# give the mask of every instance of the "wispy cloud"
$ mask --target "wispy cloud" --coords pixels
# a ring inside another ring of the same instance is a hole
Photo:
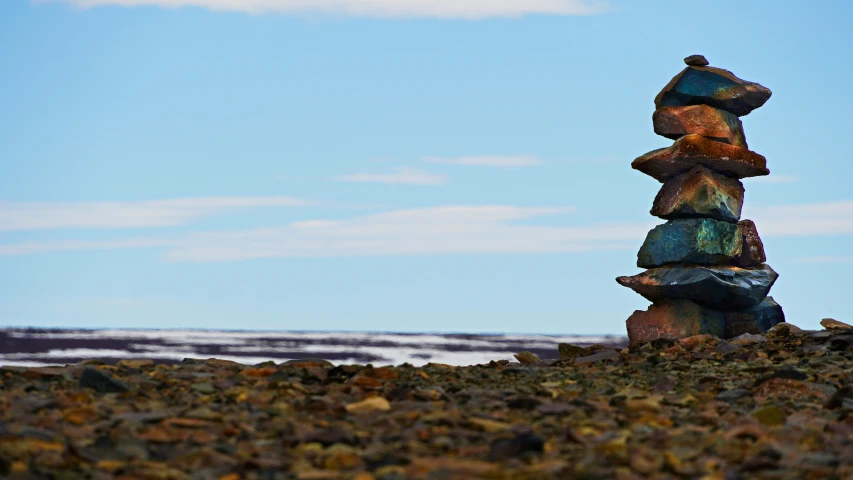
[[[335,180],[349,182],[379,183],[395,185],[411,185],[432,186],[441,185],[447,182],[447,176],[440,174],[435,174],[421,170],[411,168],[402,167],[394,169],[394,173],[364,173],[345,175],[335,177]]]
[[[602,13],[608,10],[608,4],[601,0],[31,0],[37,3],[65,3],[84,8],[103,6],[156,6],[169,8],[188,7],[199,7],[213,10],[232,11],[254,14],[319,12],[357,16],[378,17],[427,17],[450,18],[476,18],[518,16],[528,14],[574,15],[589,15]]]
[[[341,220],[318,219],[293,223],[279,227],[232,231],[205,232],[119,240],[66,240],[0,244],[0,255],[16,255],[63,251],[138,248],[162,248],[166,260],[178,262],[217,262],[267,258],[505,253],[565,253],[620,249],[635,250],[657,221],[569,226],[545,225],[541,217],[571,214],[574,207],[523,207],[507,205],[472,206],[468,205],[451,205],[384,212]],[[762,237],[783,236],[817,236],[853,234],[853,200],[822,203],[751,208],[746,217],[755,220]],[[813,257],[807,261],[840,261],[840,257]]]
[[[162,200],[117,202],[18,202],[0,201],[0,232],[7,231],[41,230],[79,228],[112,228],[157,227],[180,225],[202,217],[255,207],[300,206],[311,204],[308,201],[286,196],[272,196],[268,197],[225,197],[185,198]]]
[[[824,235],[853,234],[853,200],[807,204],[768,206],[752,206],[747,203],[744,207],[744,217],[754,220],[762,237],[771,236],[791,236]]]
[[[455,165],[512,168],[541,165],[542,161],[537,158],[532,156],[463,156],[450,158],[438,157],[426,157],[422,159],[425,162]]]
[[[178,262],[216,262],[263,258],[420,255],[471,253],[540,253],[573,252],[615,249],[635,249],[653,224],[618,224],[581,227],[560,227],[524,224],[518,222],[537,217],[569,214],[575,210],[569,207],[466,206],[462,205],[393,211],[340,221],[321,220],[298,222],[282,227],[247,230],[188,234],[167,239],[153,238],[104,242],[46,242],[0,245],[0,256],[54,251],[123,248],[166,247],[165,259]]]
[[[800,177],[793,175],[772,175],[772,174],[768,176],[754,177],[747,179],[749,181],[755,183],[793,183],[798,181]]]

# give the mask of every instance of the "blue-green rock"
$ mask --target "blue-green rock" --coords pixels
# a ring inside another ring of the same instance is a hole
[[[707,218],[675,219],[656,227],[649,232],[645,241],[638,253],[637,267],[652,268],[674,263],[686,263],[702,265],[710,265],[731,264],[741,253],[743,242],[741,231],[738,224]]]
[[[686,299],[715,309],[728,310],[752,307],[762,302],[779,275],[766,264],[753,268],[744,268],[731,266],[723,267],[711,267],[688,265],[669,266],[651,269],[637,275],[618,277],[617,282],[631,289],[653,302],[665,299]]]
[[[655,100],[656,108],[671,106],[706,105],[724,110],[739,116],[747,115],[753,110],[762,106],[770,97],[773,92],[759,84],[743,80],[726,70],[707,66],[689,66],[671,80],[658,95]]]
[[[773,298],[768,296],[759,304],[749,308],[739,310],[725,311],[724,315],[726,326],[725,338],[732,338],[746,333],[753,334],[761,334],[765,333],[777,324],[786,321],[782,308]]]

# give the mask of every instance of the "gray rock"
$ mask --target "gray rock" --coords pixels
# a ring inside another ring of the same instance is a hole
[[[779,275],[766,264],[755,268],[725,267],[711,267],[683,265],[654,268],[637,275],[618,277],[617,282],[631,289],[653,302],[668,299],[687,299],[709,307],[722,310],[747,308],[758,304],[764,300]]]
[[[129,386],[106,372],[88,367],[82,371],[79,382],[80,388],[88,388],[93,389],[101,393],[122,393],[130,390]]]

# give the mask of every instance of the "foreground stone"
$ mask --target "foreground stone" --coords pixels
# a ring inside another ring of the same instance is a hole
[[[673,263],[688,263],[702,265],[711,265],[730,264],[741,255],[743,240],[739,224],[704,218],[686,219],[672,220],[651,230],[638,253],[637,266],[643,268],[658,267]]]
[[[725,318],[721,312],[706,308],[688,300],[660,300],[652,305],[645,311],[636,311],[626,320],[626,324],[629,340],[629,347],[634,348],[649,342],[661,339],[674,341],[698,335],[706,334],[718,337],[723,337],[725,332]]]
[[[655,150],[639,157],[632,162],[632,167],[662,182],[670,179],[691,169],[697,165],[701,165],[711,170],[732,178],[742,178],[769,175],[769,171],[766,167],[766,161],[765,157],[747,149],[708,139],[700,135],[690,134],[677,139],[671,147]]]
[[[744,195],[744,186],[739,180],[716,173],[702,166],[695,166],[689,170],[665,182],[655,198],[650,214],[669,220],[681,218],[705,217],[730,222],[736,222],[740,219]]]
[[[741,120],[735,115],[729,112],[706,105],[689,105],[687,106],[664,106],[657,109],[653,115],[653,127],[656,134],[669,138],[676,139],[689,134],[697,134],[715,141],[731,144],[743,148],[748,148],[745,138]]]
[[[771,91],[759,84],[743,80],[737,77],[730,71],[714,67],[689,65],[669,82],[655,98],[655,104],[657,108],[664,106],[682,106],[702,104],[725,110],[737,116],[743,116],[748,114],[753,110],[762,106],[772,95]]]
[[[843,322],[830,318],[825,318],[820,321],[821,326],[822,326],[828,330],[849,331],[853,330],[853,326]]]
[[[751,307],[763,301],[779,275],[767,265],[753,268],[688,266],[679,265],[655,268],[634,276],[623,276],[616,279],[618,283],[633,290],[653,302],[668,299],[687,299],[715,309],[734,309]]]
[[[760,303],[756,306],[741,310],[725,311],[724,315],[726,327],[725,338],[731,338],[745,334],[763,334],[769,332],[775,325],[785,322],[785,317],[782,308],[773,298],[768,296]]]

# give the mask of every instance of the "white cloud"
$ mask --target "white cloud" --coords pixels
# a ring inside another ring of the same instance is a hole
[[[149,238],[151,239],[140,238],[138,239],[131,239],[107,241],[79,240],[65,240],[15,243],[11,244],[0,244],[0,256],[7,256],[67,251],[103,250],[133,248],[164,247],[176,245],[176,240]]]
[[[218,197],[119,202],[16,202],[0,201],[0,232],[11,231],[81,228],[111,228],[158,227],[180,225],[198,218],[253,207],[294,206],[309,205],[307,201],[285,196],[271,196],[269,197]]]
[[[421,170],[403,167],[393,169],[395,173],[365,173],[337,176],[334,180],[349,182],[379,183],[397,185],[411,185],[432,186],[441,185],[447,182],[448,178],[444,175],[431,173]]]
[[[756,224],[761,237],[776,236],[837,235],[842,234],[853,234],[853,200],[843,201],[793,205],[765,206],[756,206],[744,205],[744,218],[751,218]]]
[[[608,10],[607,3],[601,0],[32,0],[37,3],[65,3],[84,8],[103,6],[156,6],[169,8],[188,7],[200,7],[214,10],[242,12],[251,14],[320,12],[325,13],[372,17],[427,17],[450,18],[476,18],[518,16],[527,14],[588,15],[602,13]]]
[[[435,157],[426,157],[422,159],[424,162],[457,165],[474,166],[499,167],[508,168],[532,166],[540,165],[542,163],[538,158],[531,156],[464,156],[462,157],[449,158]]]
[[[153,238],[104,242],[46,242],[0,245],[0,256],[52,251],[115,248],[167,247],[165,257],[171,261],[208,262],[229,261],[257,258],[417,255],[465,253],[539,253],[572,252],[615,249],[635,249],[653,224],[619,224],[582,227],[561,227],[519,224],[514,222],[549,215],[563,215],[573,212],[574,208],[496,206],[449,206],[393,211],[340,221],[315,220],[295,223],[282,227],[237,231],[199,233],[164,239]]]
[[[791,183],[799,181],[799,177],[794,175],[772,175],[767,176],[753,177],[746,179],[750,182],[759,183]]]
[[[571,214],[575,209],[568,207],[524,207],[501,205],[479,206],[453,205],[395,211],[359,216],[346,220],[314,219],[278,227],[236,231],[207,232],[160,237],[99,241],[43,241],[0,245],[0,255],[17,255],[43,252],[127,248],[164,248],[166,260],[181,262],[215,262],[262,258],[424,255],[468,253],[564,253],[619,249],[636,250],[648,232],[659,220],[651,219],[647,222],[568,226],[543,225],[541,219],[534,224],[523,221],[547,216]],[[762,237],[853,234],[853,201],[752,208],[746,217],[755,220]],[[834,258],[825,261],[839,261]]]

